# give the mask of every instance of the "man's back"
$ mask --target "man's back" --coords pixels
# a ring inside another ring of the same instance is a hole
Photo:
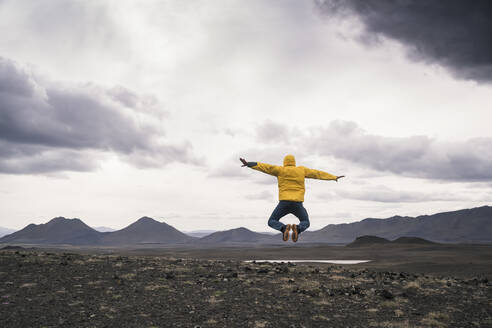
[[[304,182],[305,178],[310,178],[328,180],[336,180],[338,177],[322,171],[310,169],[302,166],[296,166],[294,155],[287,155],[284,159],[284,166],[277,166],[259,162],[251,168],[277,177],[278,181],[279,195],[279,200],[284,200],[300,202],[304,202],[305,184]]]
[[[278,176],[279,200],[300,201],[304,201],[305,187],[305,176],[304,167],[300,166],[287,166],[281,168]]]

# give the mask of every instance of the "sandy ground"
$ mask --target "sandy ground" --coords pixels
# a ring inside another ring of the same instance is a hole
[[[322,246],[247,248],[237,246],[230,248],[186,249],[144,249],[132,250],[60,249],[13,249],[0,251],[0,327],[492,327],[492,246],[404,246],[389,250],[382,247],[369,247],[362,249]],[[242,260],[255,259],[307,259],[372,259],[369,263],[350,265],[275,263],[247,263]]]

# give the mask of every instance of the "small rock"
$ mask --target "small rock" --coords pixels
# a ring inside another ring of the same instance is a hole
[[[275,268],[275,271],[277,274],[288,273],[289,271],[288,267],[284,266],[280,267]]]
[[[377,293],[381,296],[386,299],[393,299],[394,297],[394,295],[389,291],[385,289],[381,289],[383,290],[379,290]]]

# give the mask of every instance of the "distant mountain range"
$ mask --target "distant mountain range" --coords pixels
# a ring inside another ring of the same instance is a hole
[[[385,219],[378,219],[370,218],[357,222],[345,224],[334,224],[328,225],[317,231],[302,233],[302,239],[307,242],[311,242],[330,241],[334,243],[349,243],[359,236],[366,235],[370,235],[384,238],[392,240],[403,236],[418,237],[437,242],[450,243],[492,243],[492,207],[488,206],[474,208],[414,217],[406,217],[396,216]]]
[[[279,234],[257,233],[243,227],[224,231],[217,231],[199,238],[188,235],[163,222],[159,222],[149,217],[143,217],[123,229],[109,232],[100,232],[88,226],[79,219],[68,219],[59,216],[44,224],[31,224],[20,230],[0,238],[0,244],[60,244],[106,246],[140,245],[147,244],[185,244],[204,245],[237,243],[276,244],[282,243]],[[353,241],[358,237],[366,235],[393,240],[402,237],[416,237],[436,242],[449,243],[492,243],[492,207],[484,206],[476,208],[414,217],[404,217],[396,216],[385,219],[368,218],[361,221],[347,224],[333,224],[316,231],[307,231],[302,233],[298,243],[332,243],[347,244]],[[410,238],[399,242],[417,242],[417,238]]]
[[[186,234],[193,237],[198,237],[200,238],[211,234],[215,232],[217,232],[217,230],[195,230],[193,231],[189,231],[183,232]]]
[[[112,232],[117,230],[118,229],[114,229],[109,227],[101,226],[97,226],[99,227],[93,227],[94,230],[101,232]]]
[[[186,235],[171,226],[148,217],[143,217],[126,227],[120,230],[109,232],[100,232],[88,226],[79,219],[68,219],[61,217],[57,217],[44,224],[30,224],[21,230],[0,238],[0,243],[37,244],[60,244],[83,245],[118,246],[127,245],[150,244],[175,244],[193,242],[195,238]]]
[[[255,232],[243,227],[238,228],[224,231],[219,231],[203,237],[197,242],[202,243],[211,244],[228,243],[274,243],[280,238],[273,238],[273,236],[269,234],[264,234]]]

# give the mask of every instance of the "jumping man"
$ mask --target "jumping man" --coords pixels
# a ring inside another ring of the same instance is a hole
[[[279,195],[279,203],[274,210],[269,218],[268,225],[273,228],[282,232],[284,241],[288,240],[290,231],[292,228],[292,241],[296,242],[300,233],[304,231],[310,226],[308,214],[303,205],[305,190],[305,178],[309,178],[325,180],[332,180],[337,181],[345,176],[336,176],[322,171],[311,169],[301,166],[296,166],[295,157],[292,155],[287,155],[284,159],[283,166],[279,166],[256,162],[247,162],[244,158],[239,158],[243,165],[254,169],[277,177],[278,181]],[[299,225],[291,224],[284,225],[278,220],[290,213],[294,215],[300,220]]]

